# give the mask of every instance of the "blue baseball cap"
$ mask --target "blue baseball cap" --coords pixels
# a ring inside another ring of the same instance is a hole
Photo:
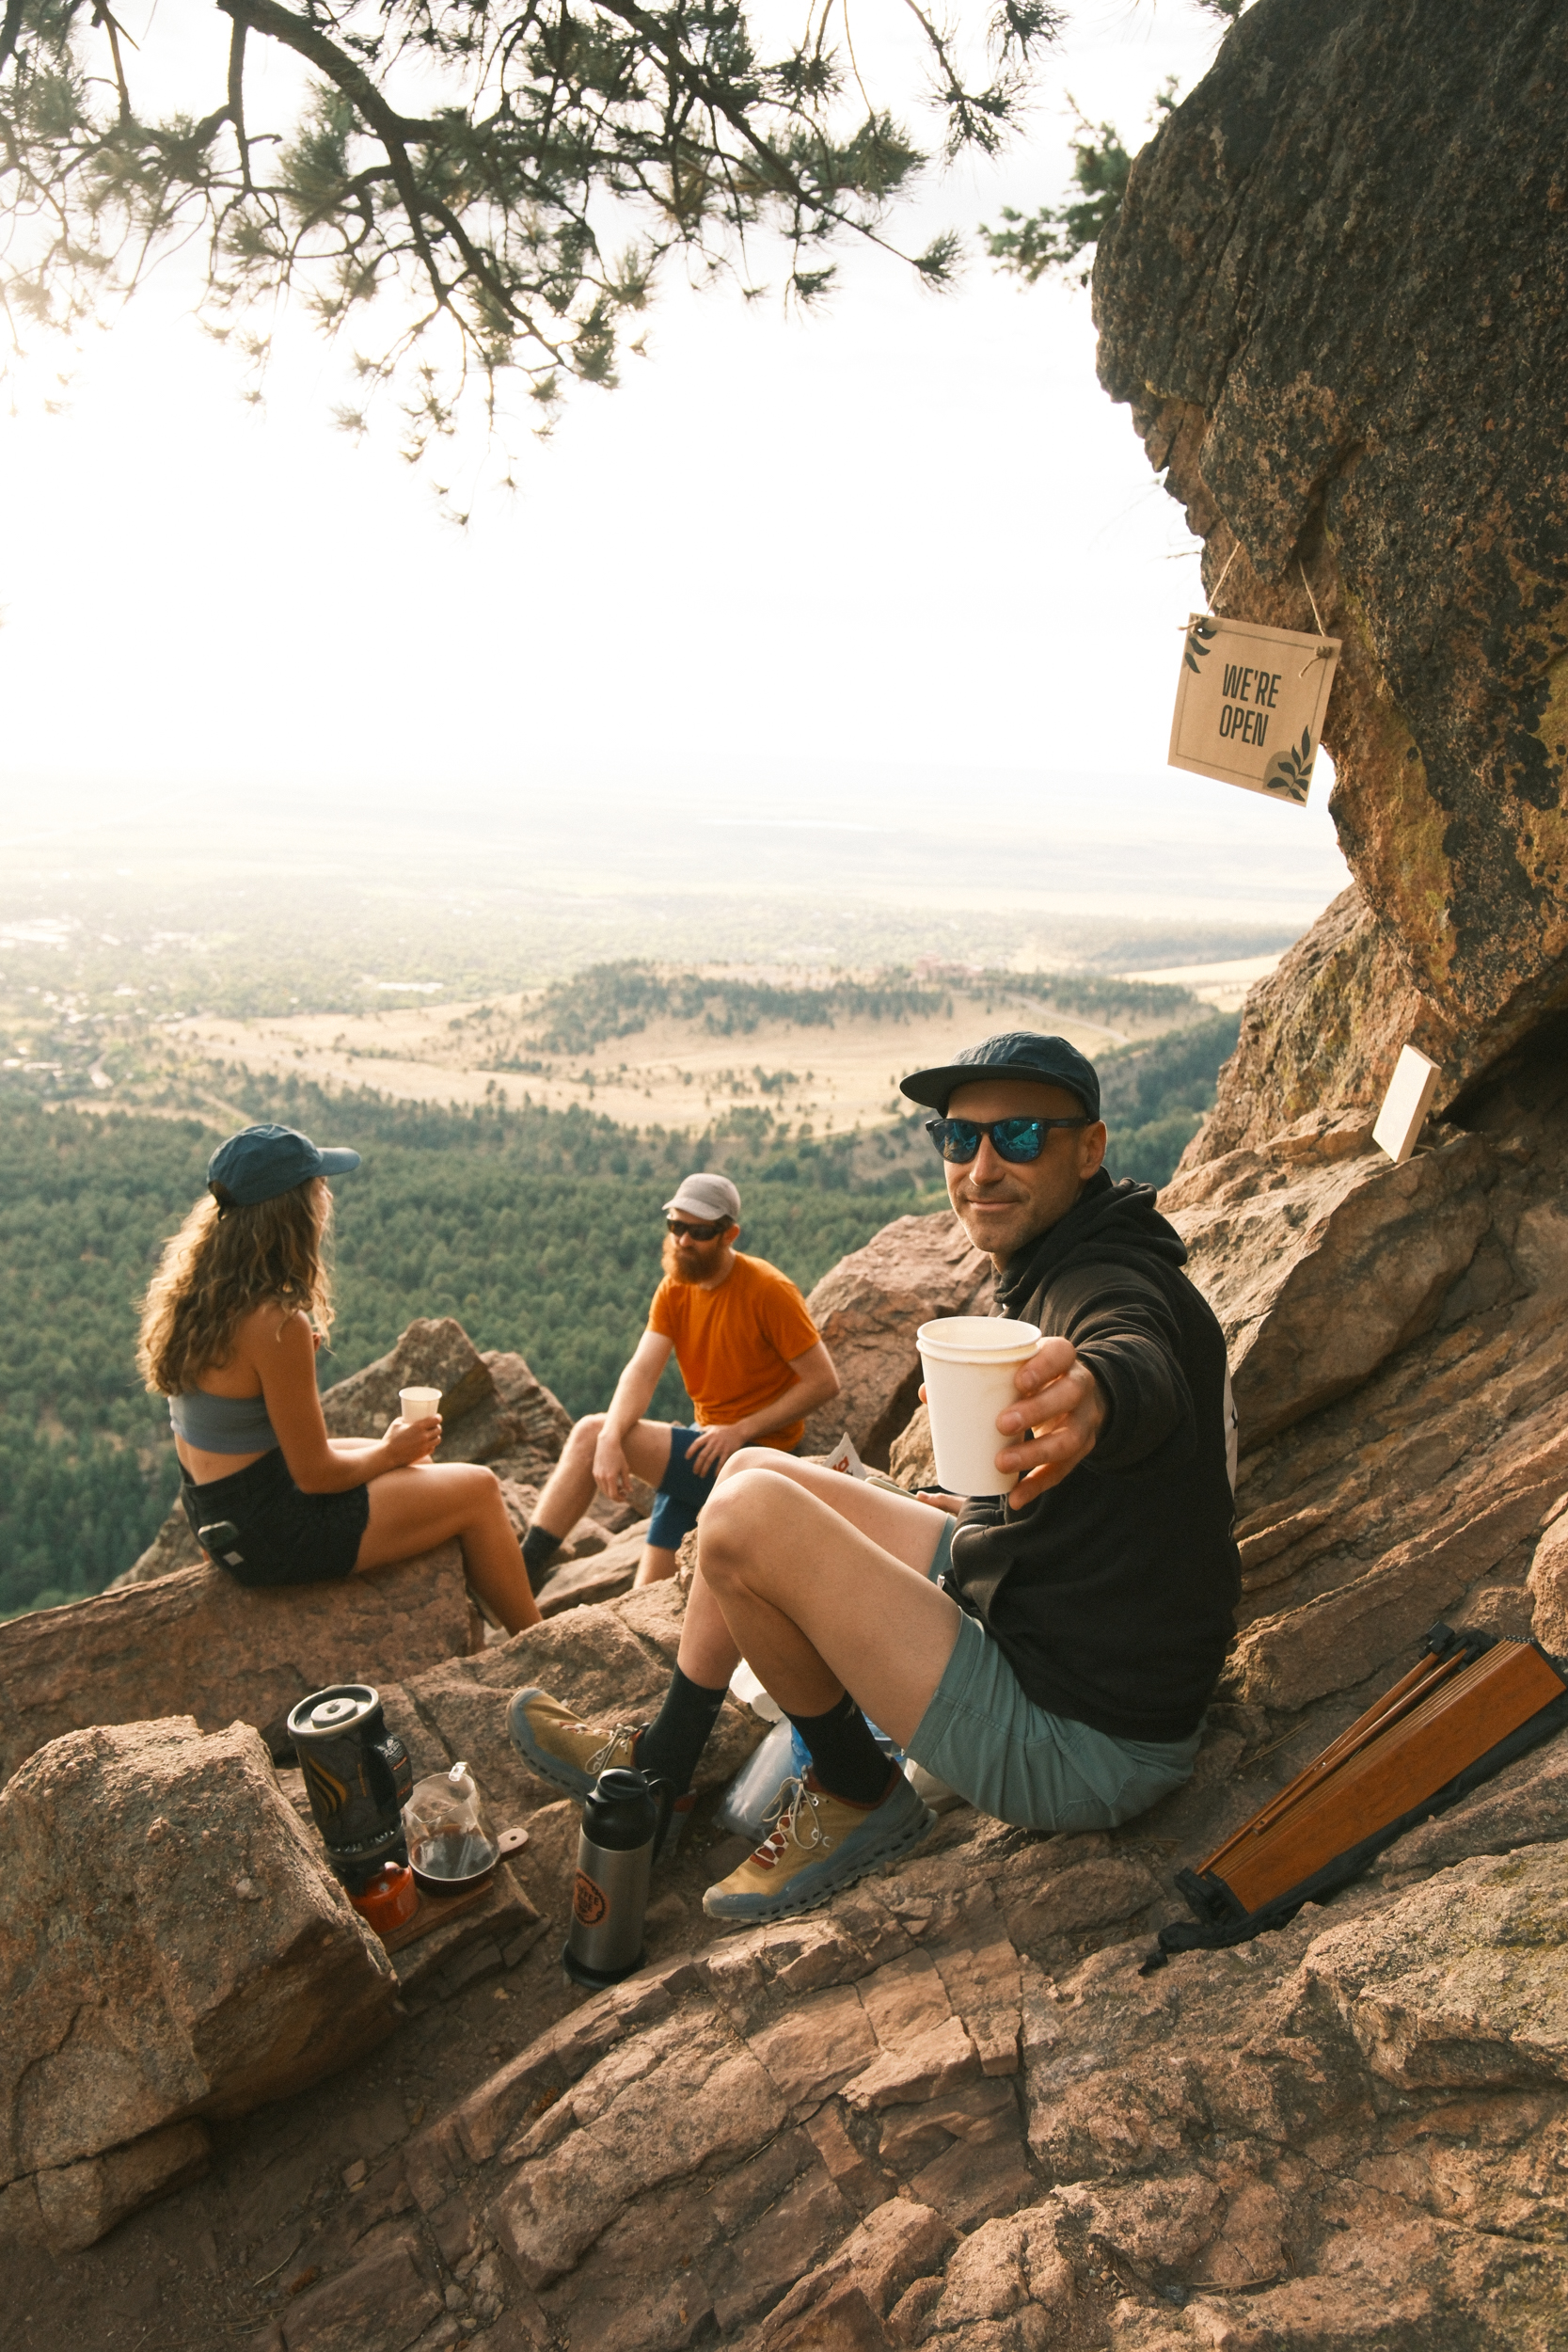
[[[227,1139],[214,1152],[207,1168],[207,1184],[226,1204],[256,1205],[280,1195],[315,1177],[342,1175],[359,1167],[362,1155],[348,1148],[319,1149],[309,1137],[291,1128],[275,1124],[251,1125]]]
[[[1067,1089],[1080,1100],[1090,1121],[1100,1119],[1100,1086],[1095,1065],[1061,1036],[1022,1032],[1002,1033],[960,1053],[951,1064],[912,1073],[901,1082],[901,1092],[911,1100],[927,1105],[945,1117],[948,1099],[958,1088],[987,1077],[1002,1077],[1054,1085]]]

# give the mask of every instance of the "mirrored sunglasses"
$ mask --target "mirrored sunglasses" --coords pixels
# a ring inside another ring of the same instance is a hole
[[[1085,1114],[1071,1118],[1037,1118],[1016,1117],[985,1123],[958,1119],[934,1118],[926,1122],[927,1131],[944,1161],[955,1164],[968,1163],[977,1156],[982,1137],[989,1137],[998,1156],[1010,1164],[1030,1164],[1041,1156],[1050,1130],[1083,1127],[1090,1123]]]

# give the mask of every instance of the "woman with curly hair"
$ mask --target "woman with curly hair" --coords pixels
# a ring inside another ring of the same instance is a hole
[[[209,1160],[207,1191],[168,1243],[144,1302],[137,1360],[150,1391],[168,1396],[187,1520],[204,1546],[245,1585],[275,1585],[326,1581],[385,1567],[456,1537],[473,1593],[512,1633],[540,1620],[495,1473],[478,1464],[436,1464],[428,1458],[441,1437],[440,1420],[393,1421],[381,1440],[329,1438],[317,1388],[314,1355],[330,1330],[333,1311],[324,1247],[333,1210],[326,1178],[358,1167],[357,1152],[321,1149],[289,1127],[261,1124],[229,1137]]]

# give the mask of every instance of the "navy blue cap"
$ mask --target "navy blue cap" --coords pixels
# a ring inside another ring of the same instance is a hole
[[[901,1091],[908,1099],[930,1106],[945,1117],[949,1097],[958,1088],[990,1076],[1057,1085],[1077,1095],[1091,1121],[1100,1119],[1100,1083],[1094,1065],[1063,1037],[1024,1032],[1002,1033],[960,1053],[951,1064],[914,1073],[901,1082]]]
[[[227,1139],[213,1153],[207,1168],[207,1185],[238,1205],[255,1205],[280,1195],[315,1177],[340,1175],[360,1166],[360,1153],[346,1148],[322,1150],[300,1132],[275,1123],[250,1126]]]

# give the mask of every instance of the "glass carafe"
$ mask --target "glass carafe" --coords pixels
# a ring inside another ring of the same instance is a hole
[[[499,1851],[483,1820],[479,1791],[466,1763],[459,1761],[447,1772],[430,1775],[417,1783],[403,1814],[410,1863],[421,1881],[456,1885],[470,1883],[492,1867]]]

